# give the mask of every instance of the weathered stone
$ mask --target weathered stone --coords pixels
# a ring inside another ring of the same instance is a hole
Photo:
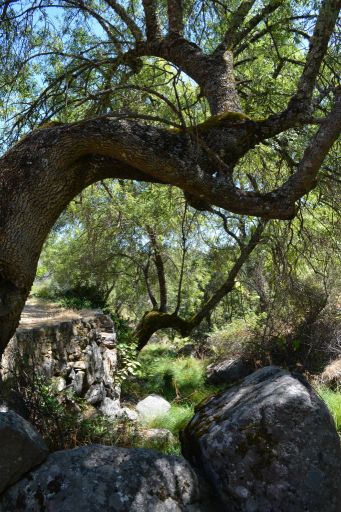
[[[98,383],[91,385],[84,397],[86,401],[93,405],[101,403],[104,399],[106,395],[105,389],[102,383]]]
[[[120,411],[119,416],[121,418],[125,418],[133,422],[137,421],[139,417],[138,413],[133,409],[126,407],[122,407]]]
[[[47,461],[37,469],[29,473],[25,478],[5,492],[0,498],[0,511],[5,512],[21,511],[38,512],[73,512],[77,511],[88,512],[169,512],[201,511],[197,478],[187,462],[181,457],[163,455],[152,450],[140,449],[128,449],[94,445],[71,450],[56,452],[50,455]]]
[[[206,372],[206,380],[207,384],[215,385],[224,384],[231,384],[245,377],[251,373],[252,369],[250,365],[246,363],[240,359],[236,358],[222,361],[218,363],[214,363],[208,366]]]
[[[53,377],[52,380],[52,384],[54,388],[57,392],[59,392],[63,391],[66,387],[66,381],[63,377],[59,376],[57,377]]]
[[[157,442],[166,443],[170,443],[175,441],[175,438],[171,431],[167,429],[157,428],[153,428],[151,429],[145,429],[140,432],[140,435],[143,440],[145,440],[157,443]]]
[[[136,408],[141,420],[145,422],[154,420],[154,419],[167,413],[171,406],[169,402],[162,397],[154,394],[152,394],[137,403]]]
[[[104,348],[102,352],[102,362],[103,374],[102,378],[105,385],[114,388],[115,384],[115,373],[118,363],[117,350],[115,349]]]
[[[194,466],[201,470],[219,495],[223,504],[229,512],[340,512],[341,500],[341,457],[340,442],[332,420],[324,403],[319,399],[306,381],[296,378],[288,372],[276,367],[266,367],[247,377],[238,385],[212,399],[200,408],[186,428],[182,436],[183,452]]]
[[[321,381],[327,386],[332,387],[330,388],[335,388],[341,385],[341,358],[337,359],[325,367],[324,370],[321,375]]]
[[[115,347],[117,342],[115,333],[106,332],[102,332],[101,335],[101,343],[105,346],[109,348],[113,348]]]
[[[113,333],[115,332],[115,326],[113,321],[110,317],[110,316],[98,311],[95,316],[98,323],[102,331]]]
[[[99,313],[95,313],[85,319],[78,318],[33,329],[26,328],[17,330],[16,335],[10,342],[1,361],[3,369],[1,373],[4,380],[12,375],[14,371],[19,371],[25,359],[31,364],[33,370],[55,380],[60,378],[65,380],[65,387],[60,379],[61,390],[67,386],[72,387],[76,394],[82,397],[86,396],[91,399],[93,403],[100,403],[105,396],[116,399],[120,398],[120,388],[115,380],[115,375],[117,367],[117,354],[115,333],[113,331],[113,323],[109,316]],[[101,392],[100,400],[96,398],[93,386]],[[103,333],[101,331],[103,325],[112,331]]]
[[[78,360],[73,363],[73,368],[77,369],[78,370],[86,370],[87,368],[87,362],[84,360]]]
[[[97,382],[101,380],[103,375],[103,363],[101,354],[101,350],[94,340],[87,348],[88,358],[87,373],[89,386],[94,382]]]
[[[77,371],[76,373],[75,371],[75,376],[72,384],[74,391],[77,395],[82,396],[83,394],[85,379],[85,371]]]
[[[20,477],[32,468],[45,460],[48,454],[48,450],[44,441],[40,435],[31,424],[13,411],[9,410],[6,406],[2,405],[0,409],[0,493],[7,487],[20,479]]]
[[[125,418],[131,421],[137,421],[138,415],[136,411],[132,409],[125,407],[120,407],[120,399],[110,399],[109,397],[105,397],[99,409],[101,413],[113,420],[117,420],[119,418]]]
[[[102,402],[100,407],[100,411],[106,416],[107,416],[112,419],[117,419],[120,415],[120,411],[121,409],[119,400],[114,400],[107,397],[105,397]]]
[[[183,356],[191,356],[195,357],[197,354],[197,346],[193,344],[189,343],[187,344],[186,344],[181,348],[180,348],[178,352],[178,356],[182,357]]]

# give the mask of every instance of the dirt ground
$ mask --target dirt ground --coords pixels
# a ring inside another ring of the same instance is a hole
[[[37,298],[29,298],[22,312],[19,328],[25,328],[36,327],[42,325],[53,324],[53,323],[65,321],[91,315],[91,310],[85,310],[77,311],[63,308],[58,304],[41,300]]]

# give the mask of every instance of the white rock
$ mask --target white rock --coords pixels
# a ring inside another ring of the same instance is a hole
[[[170,410],[171,406],[169,402],[162,397],[158,395],[153,394],[148,396],[137,404],[136,409],[139,415],[140,419],[144,422],[151,421],[160,416],[164,415]]]
[[[108,397],[105,397],[100,407],[100,411],[106,416],[107,416],[112,419],[116,419],[121,416],[121,412],[120,401],[118,400],[114,400]]]
[[[131,421],[137,421],[139,416],[138,417],[138,413],[134,410],[127,407],[124,407],[120,409],[120,413],[119,414],[121,418],[125,418],[124,417]]]

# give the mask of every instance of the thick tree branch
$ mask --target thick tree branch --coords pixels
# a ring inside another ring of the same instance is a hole
[[[183,0],[167,0],[168,10],[168,30],[170,38],[181,36],[183,36],[184,29],[183,20]]]
[[[237,91],[234,73],[233,62],[233,54],[229,51],[225,51],[223,54],[205,55],[200,47],[182,37],[178,36],[173,38],[153,40],[149,39],[147,43],[139,43],[135,49],[130,51],[119,59],[122,63],[125,59],[129,63],[129,57],[154,56],[160,57],[171,62],[192,78],[201,88],[202,92],[206,97],[209,103],[212,114],[216,114],[224,112],[241,112],[241,106]]]
[[[147,290],[148,296],[152,304],[154,310],[158,310],[158,304],[156,299],[152,291],[149,279],[149,272],[150,262],[148,258],[148,262],[144,265],[142,266],[142,270],[144,277]]]
[[[272,137],[288,129],[308,123],[311,114],[313,93],[320,67],[327,51],[329,41],[334,29],[339,13],[341,6],[341,0],[323,0],[317,19],[313,35],[310,41],[310,45],[302,74],[299,80],[296,92],[292,97],[286,110],[278,114],[270,116],[263,124],[263,129],[267,138]]]
[[[187,236],[185,230],[185,223],[187,215],[188,207],[188,203],[186,201],[183,213],[181,225],[181,229],[182,253],[180,269],[178,285],[177,297],[177,301],[176,306],[174,312],[177,315],[180,309],[181,303],[182,288],[184,275],[186,255],[187,253]]]
[[[229,272],[226,279],[220,288],[218,288],[210,298],[194,316],[189,322],[193,327],[198,326],[201,322],[216,306],[227,294],[231,292],[234,287],[236,278],[240,270],[261,239],[262,234],[266,225],[266,221],[259,221],[257,226],[248,243],[242,249],[239,256]]]
[[[339,13],[341,6],[341,0],[323,0],[316,23],[313,35],[310,40],[310,44],[304,68],[298,84],[297,91],[289,103],[288,110],[298,110],[307,114],[311,103],[313,92],[322,61],[327,51],[329,41],[334,29]]]
[[[227,50],[231,50],[235,44],[236,37],[245,19],[252,8],[256,0],[243,0],[239,6],[232,16],[227,30],[224,36],[223,40],[216,49],[215,52],[217,54],[222,54]]]
[[[145,14],[145,19],[147,40],[151,42],[159,41],[162,38],[159,18],[157,12],[157,4],[156,0],[143,0],[143,6]]]
[[[155,311],[147,312],[140,321],[135,331],[135,335],[138,341],[138,349],[140,350],[146,345],[153,334],[160,329],[167,328],[172,328],[179,332],[182,336],[188,336],[192,331],[196,327],[202,322],[204,318],[208,317],[217,304],[229,293],[233,290],[236,278],[240,270],[245,263],[252,252],[259,242],[266,224],[264,221],[260,221],[246,246],[242,249],[240,254],[230,271],[222,286],[216,290],[210,298],[192,318],[187,320],[180,317],[177,313],[169,314]]]
[[[333,109],[324,121],[306,149],[296,171],[282,187],[281,194],[290,196],[294,202],[316,186],[317,175],[328,152],[341,133],[341,87],[339,87],[336,94],[335,103]]]
[[[238,27],[231,41],[232,47],[236,48],[243,40],[258,24],[267,19],[267,17],[278,9],[283,4],[283,0],[270,0],[268,4],[265,6],[254,16],[246,23],[244,28]]]

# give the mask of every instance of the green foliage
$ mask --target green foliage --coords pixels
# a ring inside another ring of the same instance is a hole
[[[58,299],[57,297],[57,302],[63,307],[65,308],[78,310],[91,308],[92,305],[90,300],[80,297],[76,297],[64,296]],[[41,295],[38,296],[41,297]]]
[[[319,385],[317,387],[317,391],[322,400],[325,402],[334,420],[336,428],[341,438],[341,389],[336,390],[332,390],[325,386]]]
[[[122,384],[129,376],[133,376],[137,374],[140,367],[140,364],[136,357],[138,357],[137,344],[133,337],[130,342],[118,341],[117,345],[116,345],[118,353],[119,361],[119,367],[115,377],[118,383]]]
[[[103,311],[109,314],[114,323],[117,340],[116,349],[117,347],[119,362],[118,369],[115,375],[118,384],[122,384],[128,377],[136,375],[140,367],[140,364],[138,360],[137,342],[134,336],[133,330],[130,325],[129,321],[112,312],[110,308],[107,308]]]
[[[177,358],[176,352],[164,346],[149,343],[141,353],[139,359],[141,367],[137,375],[146,382],[143,388],[143,393],[156,393],[161,395],[170,401],[176,400],[176,403],[187,404],[195,404],[199,402],[209,394],[213,393],[214,389],[206,388],[204,383],[205,369],[205,362],[191,357],[183,357]]]
[[[77,309],[90,308],[103,308],[105,305],[102,295],[98,290],[98,288],[94,285],[79,285],[65,291],[59,300],[61,304],[65,307],[69,307]]]
[[[177,455],[181,455],[181,447],[179,439],[176,435],[173,439],[157,439],[159,438],[153,439],[145,439],[142,434],[135,443],[133,447],[140,448],[144,448],[156,450],[166,454],[173,455],[173,454]],[[154,427],[157,428],[164,428],[162,427]]]
[[[149,427],[154,428],[162,428],[170,430],[176,437],[179,433],[187,424],[194,415],[194,406],[189,404],[185,405],[172,404],[170,410],[164,415],[157,418],[149,423]]]
[[[65,308],[78,310],[85,309],[91,309],[104,308],[105,304],[102,295],[94,285],[78,285],[72,288],[69,288],[65,290],[58,289],[58,286],[54,283],[40,285],[36,283],[32,291],[32,294],[37,297],[51,300],[59,304]]]
[[[13,390],[17,391],[23,399],[30,416],[29,419],[42,435],[51,451],[74,448],[78,446],[96,443],[127,447],[132,447],[138,445],[139,437],[137,425],[125,417],[114,421],[98,413],[83,399],[77,396],[69,389],[57,391],[54,381],[43,376],[27,366],[25,371],[21,371],[20,376],[13,378],[7,386],[7,394]],[[6,395],[2,396],[6,400]]]
[[[212,333],[209,333],[208,344],[214,354],[215,359],[231,358],[240,356],[248,360],[250,356],[250,350],[255,343],[254,336],[254,332],[262,322],[264,315],[256,315],[255,313],[251,313],[244,318],[237,318],[228,323],[223,327],[214,329]]]

